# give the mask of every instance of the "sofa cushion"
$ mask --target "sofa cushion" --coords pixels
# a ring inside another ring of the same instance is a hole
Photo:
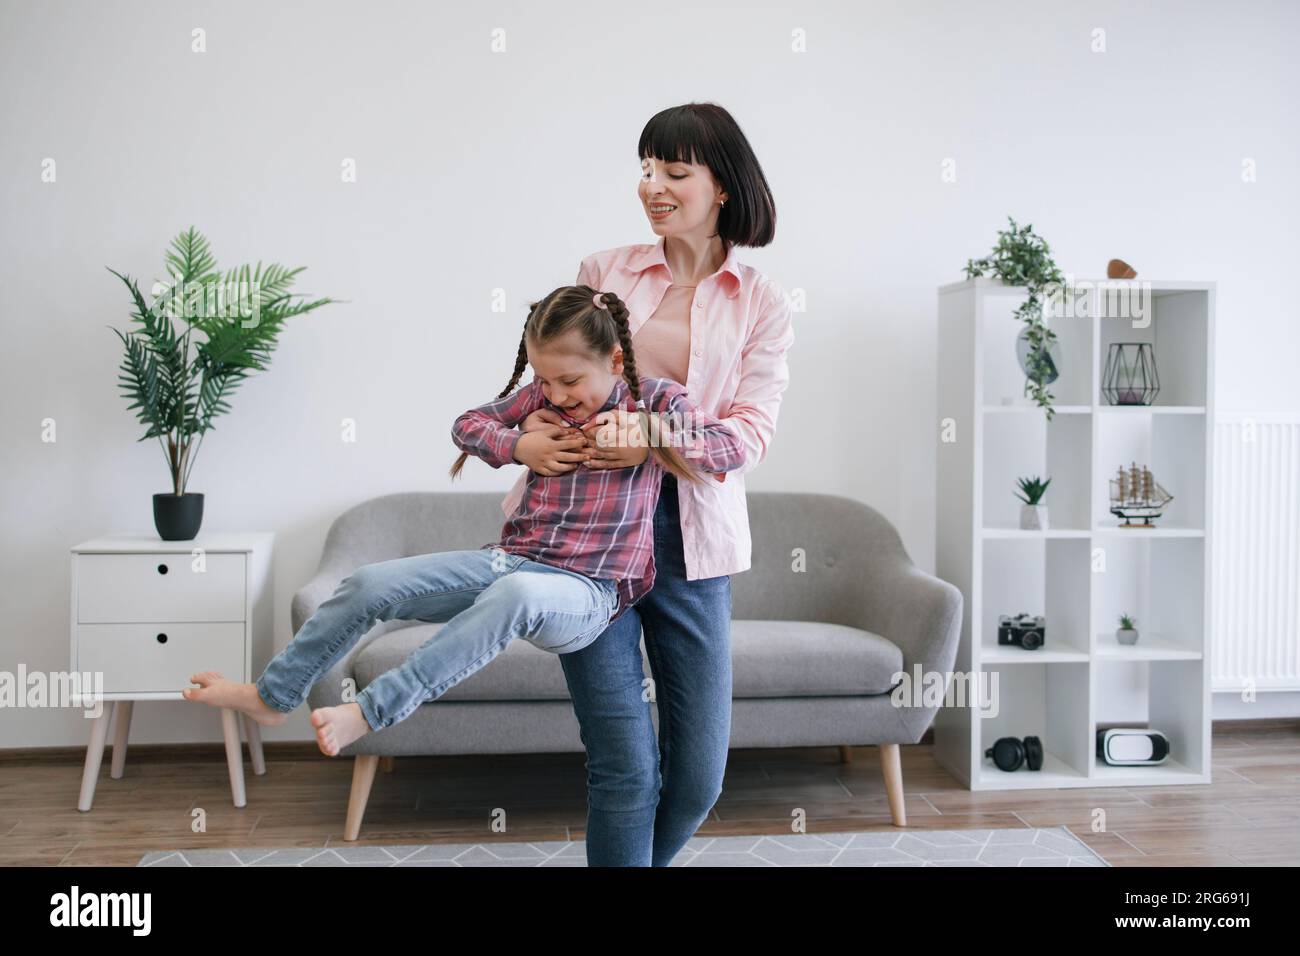
[[[732,624],[733,698],[803,697],[808,696],[869,696],[889,693],[897,682],[892,676],[904,669],[901,650],[886,638],[862,629],[824,622],[772,620],[734,620]]]
[[[892,676],[904,669],[900,648],[883,637],[861,629],[823,622],[768,620],[736,620],[732,622],[733,699],[789,697],[866,696],[888,693],[896,683]],[[439,700],[492,701],[569,699],[563,668],[555,655],[538,649],[524,640],[515,640],[484,667],[442,695]],[[353,658],[353,675],[361,689],[386,671],[401,664],[407,656],[445,625],[413,622],[370,638]],[[642,641],[643,673],[651,674]]]

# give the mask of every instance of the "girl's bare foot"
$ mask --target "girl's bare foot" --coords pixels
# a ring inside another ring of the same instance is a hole
[[[370,728],[358,703],[347,703],[341,705],[314,709],[309,719],[315,728],[320,750],[327,756],[337,756],[340,750],[369,732]]]
[[[288,715],[271,707],[262,700],[253,683],[236,683],[225,678],[218,672],[202,672],[190,676],[191,683],[199,684],[199,688],[186,688],[181,691],[184,699],[204,703],[215,707],[235,709],[262,725],[273,726],[283,723]]]

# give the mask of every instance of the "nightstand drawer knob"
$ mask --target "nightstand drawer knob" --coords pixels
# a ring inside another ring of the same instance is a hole
[[[166,643],[168,639],[166,633],[159,633],[156,638],[159,643]]]
[[[165,564],[158,564],[157,569],[158,573],[164,575],[168,573],[168,566]]]

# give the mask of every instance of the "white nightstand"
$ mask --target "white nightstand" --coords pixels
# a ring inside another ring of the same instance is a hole
[[[235,681],[252,682],[272,658],[273,533],[204,533],[189,541],[163,541],[153,532],[115,534],[89,540],[72,548],[71,667],[74,673],[100,672],[103,676],[103,711],[94,719],[78,806],[84,812],[91,808],[111,717],[117,713],[110,776],[122,777],[133,705],[136,700],[179,701],[192,673],[212,669]],[[234,806],[243,807],[246,802],[239,725],[244,726],[255,774],[266,773],[257,723],[227,708],[221,714]]]

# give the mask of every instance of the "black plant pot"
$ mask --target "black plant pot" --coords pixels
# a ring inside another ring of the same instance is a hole
[[[156,529],[163,540],[190,540],[196,537],[202,521],[204,495],[200,493],[187,493],[178,496],[173,493],[161,493],[153,495],[153,509]]]

